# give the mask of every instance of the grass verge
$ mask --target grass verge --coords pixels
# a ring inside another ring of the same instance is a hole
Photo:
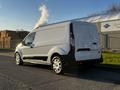
[[[14,56],[14,49],[8,49],[0,48],[0,55],[9,56]]]
[[[114,53],[103,53],[103,61],[104,59],[103,64],[105,64],[118,65],[120,65],[120,54]]]
[[[120,54],[116,53],[114,53],[104,52],[103,54],[102,52],[103,58],[103,63],[96,66],[106,67],[116,69],[120,69]]]

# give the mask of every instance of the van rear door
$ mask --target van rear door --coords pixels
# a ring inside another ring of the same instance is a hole
[[[101,58],[100,46],[99,35],[98,30],[97,32],[97,27],[94,25],[90,23],[82,22],[74,22],[73,25],[73,31],[75,39],[75,58],[77,61],[82,60],[86,60],[97,59]]]

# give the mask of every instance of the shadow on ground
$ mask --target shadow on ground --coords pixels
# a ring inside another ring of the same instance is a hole
[[[64,75],[61,76],[70,77],[81,79],[83,79],[90,80],[99,82],[110,83],[120,85],[120,70],[111,68],[100,67],[94,66],[90,68],[86,68],[80,67],[76,66],[78,67],[67,68],[65,71]],[[50,70],[52,71],[50,66],[43,65],[33,64],[28,64],[24,66],[35,68],[38,68]]]
[[[120,85],[120,69],[116,69],[112,68],[108,67],[110,68],[104,67],[100,67],[94,66],[90,68],[83,68],[76,66],[77,67],[68,68],[65,70],[65,74],[61,76],[65,77],[69,78],[67,77],[77,78],[77,80],[82,79],[86,80],[90,80],[98,82],[110,83],[118,85]],[[38,69],[40,69],[46,72],[48,72],[48,74],[54,74],[53,76],[55,76],[55,74],[53,73],[50,66],[43,65],[33,64],[27,64],[29,63],[26,64],[22,67],[28,67]],[[0,59],[2,63],[5,59],[7,62],[10,61],[8,64],[12,64],[13,66],[15,65],[15,61],[13,60],[16,60],[12,57],[6,56],[0,56]],[[50,71],[50,72],[47,71],[51,70]],[[6,63],[5,61],[4,63]]]

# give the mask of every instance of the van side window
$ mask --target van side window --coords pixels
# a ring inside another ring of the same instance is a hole
[[[33,43],[35,36],[35,32],[30,34],[25,38],[24,42],[23,40],[24,45],[29,46]]]

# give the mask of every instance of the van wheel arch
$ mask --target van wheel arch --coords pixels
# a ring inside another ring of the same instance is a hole
[[[52,54],[50,60],[52,64],[52,59],[54,56],[58,56],[63,57],[59,54],[57,53],[53,53],[55,54]]]

